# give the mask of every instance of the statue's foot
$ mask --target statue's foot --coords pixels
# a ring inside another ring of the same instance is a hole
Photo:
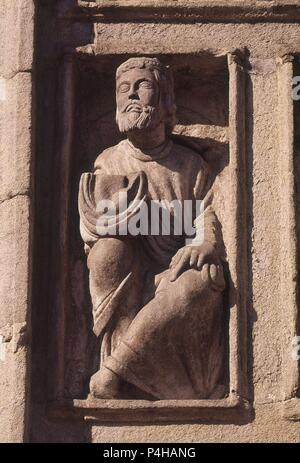
[[[91,377],[90,384],[90,392],[93,397],[105,399],[111,399],[119,397],[119,379],[117,375],[107,368],[103,367],[96,373]]]

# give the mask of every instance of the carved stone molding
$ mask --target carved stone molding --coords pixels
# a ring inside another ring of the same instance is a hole
[[[109,423],[118,421],[123,423],[138,422],[146,423],[167,422],[171,423],[186,422],[233,423],[242,424],[251,421],[252,412],[248,402],[235,398],[221,400],[205,400],[201,401],[189,400],[185,401],[179,400],[163,400],[152,402],[141,400],[137,401],[133,400],[107,400],[97,399],[64,401],[48,405],[48,415],[53,418],[83,420],[93,422]]]
[[[300,22],[300,5],[295,1],[284,2],[280,1],[271,2],[261,1],[229,1],[225,2],[221,1],[185,0],[176,1],[168,0],[163,0],[154,3],[150,1],[122,0],[111,1],[99,0],[95,2],[87,2],[78,0],[78,5],[67,13],[66,18],[80,20],[89,20],[95,22],[114,22],[147,21],[172,22],[191,23],[196,21],[201,22],[259,23],[260,22]]]
[[[283,409],[283,415],[288,419],[295,420],[300,418],[299,407],[300,399],[295,397],[299,392],[299,363],[292,355],[293,346],[292,341],[299,331],[299,307],[298,303],[299,291],[298,255],[299,241],[297,226],[297,216],[299,212],[297,206],[296,179],[296,150],[295,135],[296,131],[295,122],[295,107],[297,103],[292,100],[292,79],[297,68],[295,64],[294,56],[287,54],[277,60],[278,72],[279,120],[280,165],[281,177],[281,268],[281,295],[282,317],[284,329],[283,346],[283,378],[284,382],[283,393],[284,398]]]

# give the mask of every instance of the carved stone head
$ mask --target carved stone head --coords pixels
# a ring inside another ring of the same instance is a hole
[[[166,133],[171,133],[175,123],[175,117],[176,107],[174,101],[174,94],[172,74],[169,67],[162,64],[157,58],[143,57],[131,58],[119,66],[116,73],[116,98],[117,106],[116,119],[119,129],[123,133],[127,133],[131,131],[150,128],[154,128],[164,122],[166,129]]]

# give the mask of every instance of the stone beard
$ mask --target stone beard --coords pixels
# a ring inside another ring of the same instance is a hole
[[[156,58],[130,58],[118,68],[116,79],[117,121],[120,131],[127,134],[127,139],[101,153],[96,159],[93,172],[82,174],[79,191],[80,229],[88,259],[90,290],[93,305],[94,331],[100,342],[100,366],[90,380],[90,394],[96,398],[137,399],[203,399],[224,397],[226,390],[224,379],[225,349],[223,328],[224,320],[222,293],[225,287],[222,264],[223,244],[219,224],[212,205],[212,180],[208,166],[199,153],[168,137],[174,125],[175,108],[172,77],[169,69]],[[193,215],[197,238],[202,237],[204,223],[204,242],[187,246],[184,232],[178,236],[171,230],[169,235],[149,235],[101,236],[97,230],[97,221],[101,218],[97,204],[102,200],[114,200],[120,192],[127,194],[128,200],[138,204],[159,201],[204,201],[202,216]]]
[[[135,112],[129,111],[121,112],[117,109],[116,117],[116,121],[118,125],[119,129],[121,133],[127,133],[133,130],[138,130],[157,127],[161,121],[161,117],[160,112],[156,107],[150,106],[142,106],[136,103],[134,103],[130,108],[135,108]]]

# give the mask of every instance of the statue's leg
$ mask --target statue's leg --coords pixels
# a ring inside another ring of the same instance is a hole
[[[90,289],[93,304],[94,328],[95,335],[102,337],[101,350],[102,360],[113,351],[126,331],[141,305],[140,299],[142,279],[139,270],[138,248],[132,241],[106,237],[99,240],[90,251],[88,258]],[[100,366],[100,370],[92,376],[90,384],[91,394],[98,396],[106,396],[108,388],[110,396],[118,396],[119,390],[119,378],[111,373],[109,374]]]
[[[104,364],[107,369],[155,397],[161,399],[187,399],[206,398],[212,393],[218,378],[218,371],[210,380],[207,373],[203,368],[208,361],[219,368],[223,360],[222,344],[219,339],[222,334],[222,328],[220,324],[221,304],[221,293],[225,286],[221,269],[214,279],[214,270],[210,273],[207,265],[202,271],[190,270],[183,273],[175,282],[171,282],[167,274],[161,283],[155,296],[149,303],[140,310],[132,322],[127,332],[111,356],[107,358]],[[221,346],[218,352],[217,345]],[[195,368],[198,364],[199,371]],[[200,375],[200,381],[196,378]]]

